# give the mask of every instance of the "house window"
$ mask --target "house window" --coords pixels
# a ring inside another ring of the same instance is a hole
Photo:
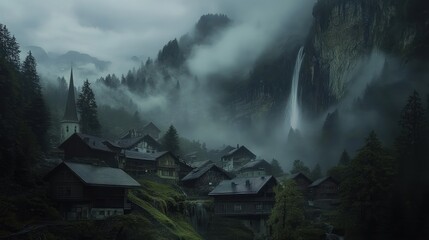
[[[241,211],[242,209],[242,205],[240,204],[235,204],[234,207],[234,211]]]
[[[75,125],[74,129],[74,133],[78,132],[77,131],[77,127]]]
[[[261,204],[256,204],[255,209],[258,210],[262,210],[263,209],[263,205]]]
[[[69,127],[67,125],[66,127],[66,131],[68,134],[69,130]]]

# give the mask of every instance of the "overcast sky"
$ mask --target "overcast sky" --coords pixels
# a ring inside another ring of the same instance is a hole
[[[15,0],[11,1],[0,1],[0,23],[5,24],[16,37],[21,46],[35,45],[43,48],[47,51],[61,53],[71,50],[84,52],[104,60],[111,60],[116,57],[147,56],[154,57],[162,46],[171,39],[178,38],[185,33],[190,31],[201,15],[209,13],[224,13],[233,18],[239,20],[249,7],[253,8],[258,5],[266,4],[266,1],[246,0],[117,0],[60,0],[40,0],[36,1],[28,0]],[[269,0],[278,4],[281,0]]]

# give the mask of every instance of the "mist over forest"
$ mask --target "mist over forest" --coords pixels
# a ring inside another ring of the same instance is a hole
[[[160,137],[154,137],[157,146],[195,169],[201,169],[195,162],[213,161],[213,165],[224,164],[224,157],[244,146],[255,156],[252,160],[265,160],[278,169],[274,177],[286,179],[303,172],[313,184],[321,177],[332,177],[338,185],[340,203],[326,217],[323,207],[313,212],[298,204],[290,208],[303,210],[301,222],[291,217],[299,225],[287,239],[298,239],[324,224],[339,229],[338,236],[354,239],[388,238],[396,234],[404,237],[409,230],[414,239],[424,239],[428,234],[428,208],[423,206],[427,196],[429,162],[429,5],[421,0],[407,0],[402,2],[375,0],[317,0],[304,1],[282,0],[235,2],[221,0],[211,4],[194,1],[188,6],[182,1],[161,6],[154,3],[140,12],[135,10],[142,7],[136,0],[121,6],[109,1],[98,11],[101,3],[88,3],[87,8],[72,2],[60,7],[52,0],[33,7],[40,13],[46,13],[55,5],[64,16],[52,13],[29,24],[35,13],[29,13],[28,19],[16,15],[0,18],[0,63],[1,105],[2,165],[9,166],[4,174],[5,182],[27,187],[42,184],[46,170],[64,149],[63,128],[69,104],[75,105],[80,122],[73,130],[93,137],[120,154],[121,140],[153,123],[160,129]],[[144,190],[131,196],[133,203],[166,197]],[[15,5],[0,4],[0,13],[15,8],[17,13],[29,11],[19,0]],[[209,240],[212,233],[209,226],[199,229],[192,218],[193,231]],[[276,191],[276,204],[280,201],[277,196],[296,195],[286,183]],[[177,204],[162,200],[161,209],[154,207],[173,219],[168,213]],[[266,223],[276,229],[277,205],[273,205],[273,211]],[[267,235],[267,239],[285,239],[278,229]],[[183,186],[179,184],[166,191],[170,194]],[[163,6],[170,13],[163,16],[158,13]],[[184,187],[184,195],[173,201],[191,196]],[[361,196],[352,195],[360,189],[365,189]],[[386,231],[402,225],[404,230]],[[37,163],[39,174],[30,169]],[[156,186],[138,181],[149,189]],[[178,227],[172,234],[180,237]],[[16,225],[12,234],[22,228]],[[110,10],[117,14],[106,16]],[[70,93],[75,94],[70,104]],[[74,82],[73,92],[69,87]]]

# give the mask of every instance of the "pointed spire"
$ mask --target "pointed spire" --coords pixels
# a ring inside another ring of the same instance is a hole
[[[73,121],[78,122],[77,111],[76,107],[74,86],[73,79],[73,70],[71,66],[70,81],[67,100],[65,112],[64,114],[63,121]]]

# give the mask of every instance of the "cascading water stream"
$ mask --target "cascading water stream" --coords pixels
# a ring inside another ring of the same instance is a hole
[[[299,51],[297,56],[293,74],[292,81],[291,91],[289,97],[286,109],[286,117],[285,121],[286,127],[286,131],[289,131],[291,128],[296,130],[299,126],[300,118],[300,114],[298,102],[298,89],[299,77],[301,66],[303,60],[305,55],[303,51],[304,49],[302,46]]]

